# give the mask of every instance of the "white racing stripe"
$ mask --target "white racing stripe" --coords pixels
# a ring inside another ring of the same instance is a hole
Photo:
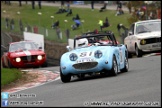
[[[30,56],[32,54],[27,50],[26,51],[22,51],[28,56]]]

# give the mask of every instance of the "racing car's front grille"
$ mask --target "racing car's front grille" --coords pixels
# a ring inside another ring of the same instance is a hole
[[[31,62],[35,62],[37,58],[37,55],[32,55],[34,56],[27,56],[21,57],[21,59],[24,63]]]
[[[160,38],[156,38],[144,39],[146,40],[146,44],[157,43],[157,42],[161,42],[161,36]]]
[[[76,69],[82,70],[89,69],[93,68],[97,66],[98,62],[84,62],[86,63],[81,63],[75,64],[72,66]]]

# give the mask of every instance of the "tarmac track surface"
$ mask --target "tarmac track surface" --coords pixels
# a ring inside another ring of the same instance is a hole
[[[18,102],[41,102],[43,103],[39,106],[57,107],[61,107],[78,106],[82,107],[87,106],[124,106],[124,105],[128,107],[131,105],[137,106],[161,106],[161,56],[148,56],[150,57],[146,57],[131,59],[129,59],[129,72],[124,72],[119,74],[115,77],[110,76],[104,77],[98,76],[100,75],[95,75],[90,77],[86,77],[83,79],[72,78],[71,82],[67,83],[62,83],[60,79],[55,80],[45,84],[32,88],[9,94],[11,95],[16,94],[16,95],[25,94],[35,94],[36,97],[22,98],[24,97],[17,98],[15,97],[9,98],[9,102],[15,101]],[[31,106],[31,104],[29,105],[28,103],[28,106]],[[22,105],[26,106],[27,108],[27,105]]]

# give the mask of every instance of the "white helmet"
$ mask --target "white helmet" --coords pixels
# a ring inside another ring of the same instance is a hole
[[[78,47],[83,47],[88,46],[88,39],[84,38],[80,39],[78,41]]]

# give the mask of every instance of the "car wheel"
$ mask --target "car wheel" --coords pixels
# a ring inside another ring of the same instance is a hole
[[[9,68],[13,68],[13,66],[9,60],[8,59],[8,64]]]
[[[136,51],[136,56],[138,57],[142,57],[143,53],[142,55],[142,50],[139,49],[137,45],[135,49]]]
[[[48,64],[46,60],[41,67],[47,67],[48,65]]]
[[[63,75],[60,67],[60,73],[61,81],[65,83],[68,82],[70,82],[71,78],[71,75],[70,74],[66,75]]]
[[[128,58],[132,58],[132,55],[129,51],[128,54]]]
[[[3,63],[5,62],[1,62],[2,64],[2,68],[6,68],[5,64]]]
[[[120,70],[122,71],[120,72],[128,72],[129,65],[128,60],[125,56],[124,64],[124,68]]]
[[[117,63],[116,58],[117,57],[113,56],[112,67],[111,71],[111,75],[116,76],[118,72],[118,67]]]

